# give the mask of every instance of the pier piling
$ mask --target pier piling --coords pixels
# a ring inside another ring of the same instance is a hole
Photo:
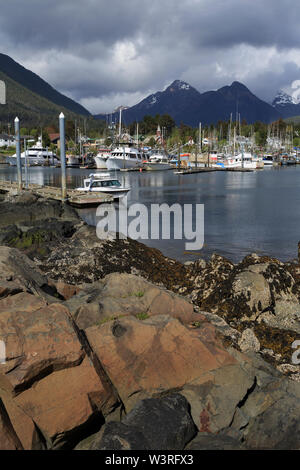
[[[62,112],[59,116],[60,141],[60,151],[61,169],[61,173],[62,195],[62,201],[66,200],[67,195],[66,186],[66,165],[65,144],[65,117],[63,113]]]
[[[21,158],[20,138],[20,122],[18,117],[16,117],[14,122],[15,126],[15,136],[16,146],[17,166],[18,186],[19,191],[23,190],[22,189],[22,177]]]

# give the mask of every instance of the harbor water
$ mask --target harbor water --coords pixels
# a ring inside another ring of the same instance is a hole
[[[120,182],[131,187],[128,197],[128,204],[141,203],[150,208],[151,204],[159,204],[166,203],[170,206],[175,203],[183,204],[204,204],[204,247],[199,251],[186,253],[185,248],[185,240],[141,240],[145,244],[159,249],[167,256],[184,262],[202,257],[206,259],[214,252],[227,257],[236,263],[246,255],[253,252],[276,257],[283,261],[291,260],[297,257],[297,245],[300,238],[300,166],[270,168],[252,172],[217,172],[177,175],[171,171],[115,173]],[[44,185],[61,186],[61,172],[59,168],[30,167],[29,172],[29,182]],[[93,170],[71,169],[67,170],[67,188],[81,187],[83,181]],[[79,209],[80,216],[91,225],[97,225],[96,208]],[[18,178],[16,168],[2,166],[0,170],[0,180],[14,181]]]

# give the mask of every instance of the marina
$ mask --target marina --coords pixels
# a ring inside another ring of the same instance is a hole
[[[200,173],[176,174],[172,171],[158,171],[154,172],[142,171],[117,172],[121,184],[131,188],[127,198],[127,204],[141,203],[149,207],[153,204],[204,204],[205,220],[205,241],[203,249],[198,253],[185,253],[184,242],[171,238],[171,240],[143,240],[146,245],[159,249],[166,255],[181,261],[188,261],[201,257],[208,258],[214,251],[238,262],[250,252],[273,256],[285,261],[295,258],[297,254],[297,246],[300,230],[300,166],[270,167],[264,171],[221,171],[203,168]],[[31,167],[28,174],[29,186],[33,185],[42,194],[49,192],[48,186],[55,188],[56,196],[51,193],[51,197],[61,197],[61,168]],[[89,177],[91,170],[87,169],[69,168],[66,174],[67,192],[75,198],[75,188],[82,186],[84,179]],[[15,167],[1,167],[0,172],[1,188],[7,188],[8,181],[17,182],[17,171]],[[79,210],[81,217],[90,225],[97,225],[96,208],[89,204]],[[115,208],[118,208],[109,196],[105,196]],[[92,196],[76,195],[77,200]],[[110,174],[115,177],[115,171]],[[83,207],[82,203],[77,207]]]

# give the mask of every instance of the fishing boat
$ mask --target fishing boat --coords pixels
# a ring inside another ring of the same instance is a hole
[[[84,179],[83,183],[83,187],[76,188],[77,191],[92,192],[97,192],[106,193],[110,195],[115,199],[119,199],[125,196],[131,189],[122,185],[118,179],[106,173],[94,173],[90,174],[88,178]]]
[[[169,162],[168,157],[166,154],[157,152],[158,153],[153,153],[150,157],[148,162],[145,163],[145,166],[146,170],[153,171],[168,170],[173,168],[173,165]]]
[[[106,166],[109,171],[114,170],[128,169],[142,167],[143,161],[143,154],[140,150],[136,148],[130,142],[125,144],[119,144],[111,153],[106,162]]]
[[[257,163],[254,159],[251,153],[244,152],[246,153],[241,153],[237,155],[228,156],[227,158],[222,161],[220,161],[211,165],[212,167],[216,167],[229,168],[227,169],[234,168],[238,168],[253,169],[253,170],[257,168]]]

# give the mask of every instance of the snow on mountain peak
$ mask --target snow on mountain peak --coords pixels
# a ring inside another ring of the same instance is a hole
[[[294,80],[290,86],[280,90],[279,91],[276,96],[273,102],[273,106],[283,106],[287,104],[294,104],[296,105],[300,103],[300,80]]]
[[[289,104],[293,104],[293,100],[291,96],[282,90],[279,90],[274,99],[272,104],[274,105],[272,106],[283,106]]]
[[[181,81],[179,81],[178,87],[180,88],[178,89],[182,89],[186,90],[190,89],[190,85],[185,82]]]
[[[188,90],[191,88],[189,84],[181,80],[175,80],[170,86],[171,89]]]

